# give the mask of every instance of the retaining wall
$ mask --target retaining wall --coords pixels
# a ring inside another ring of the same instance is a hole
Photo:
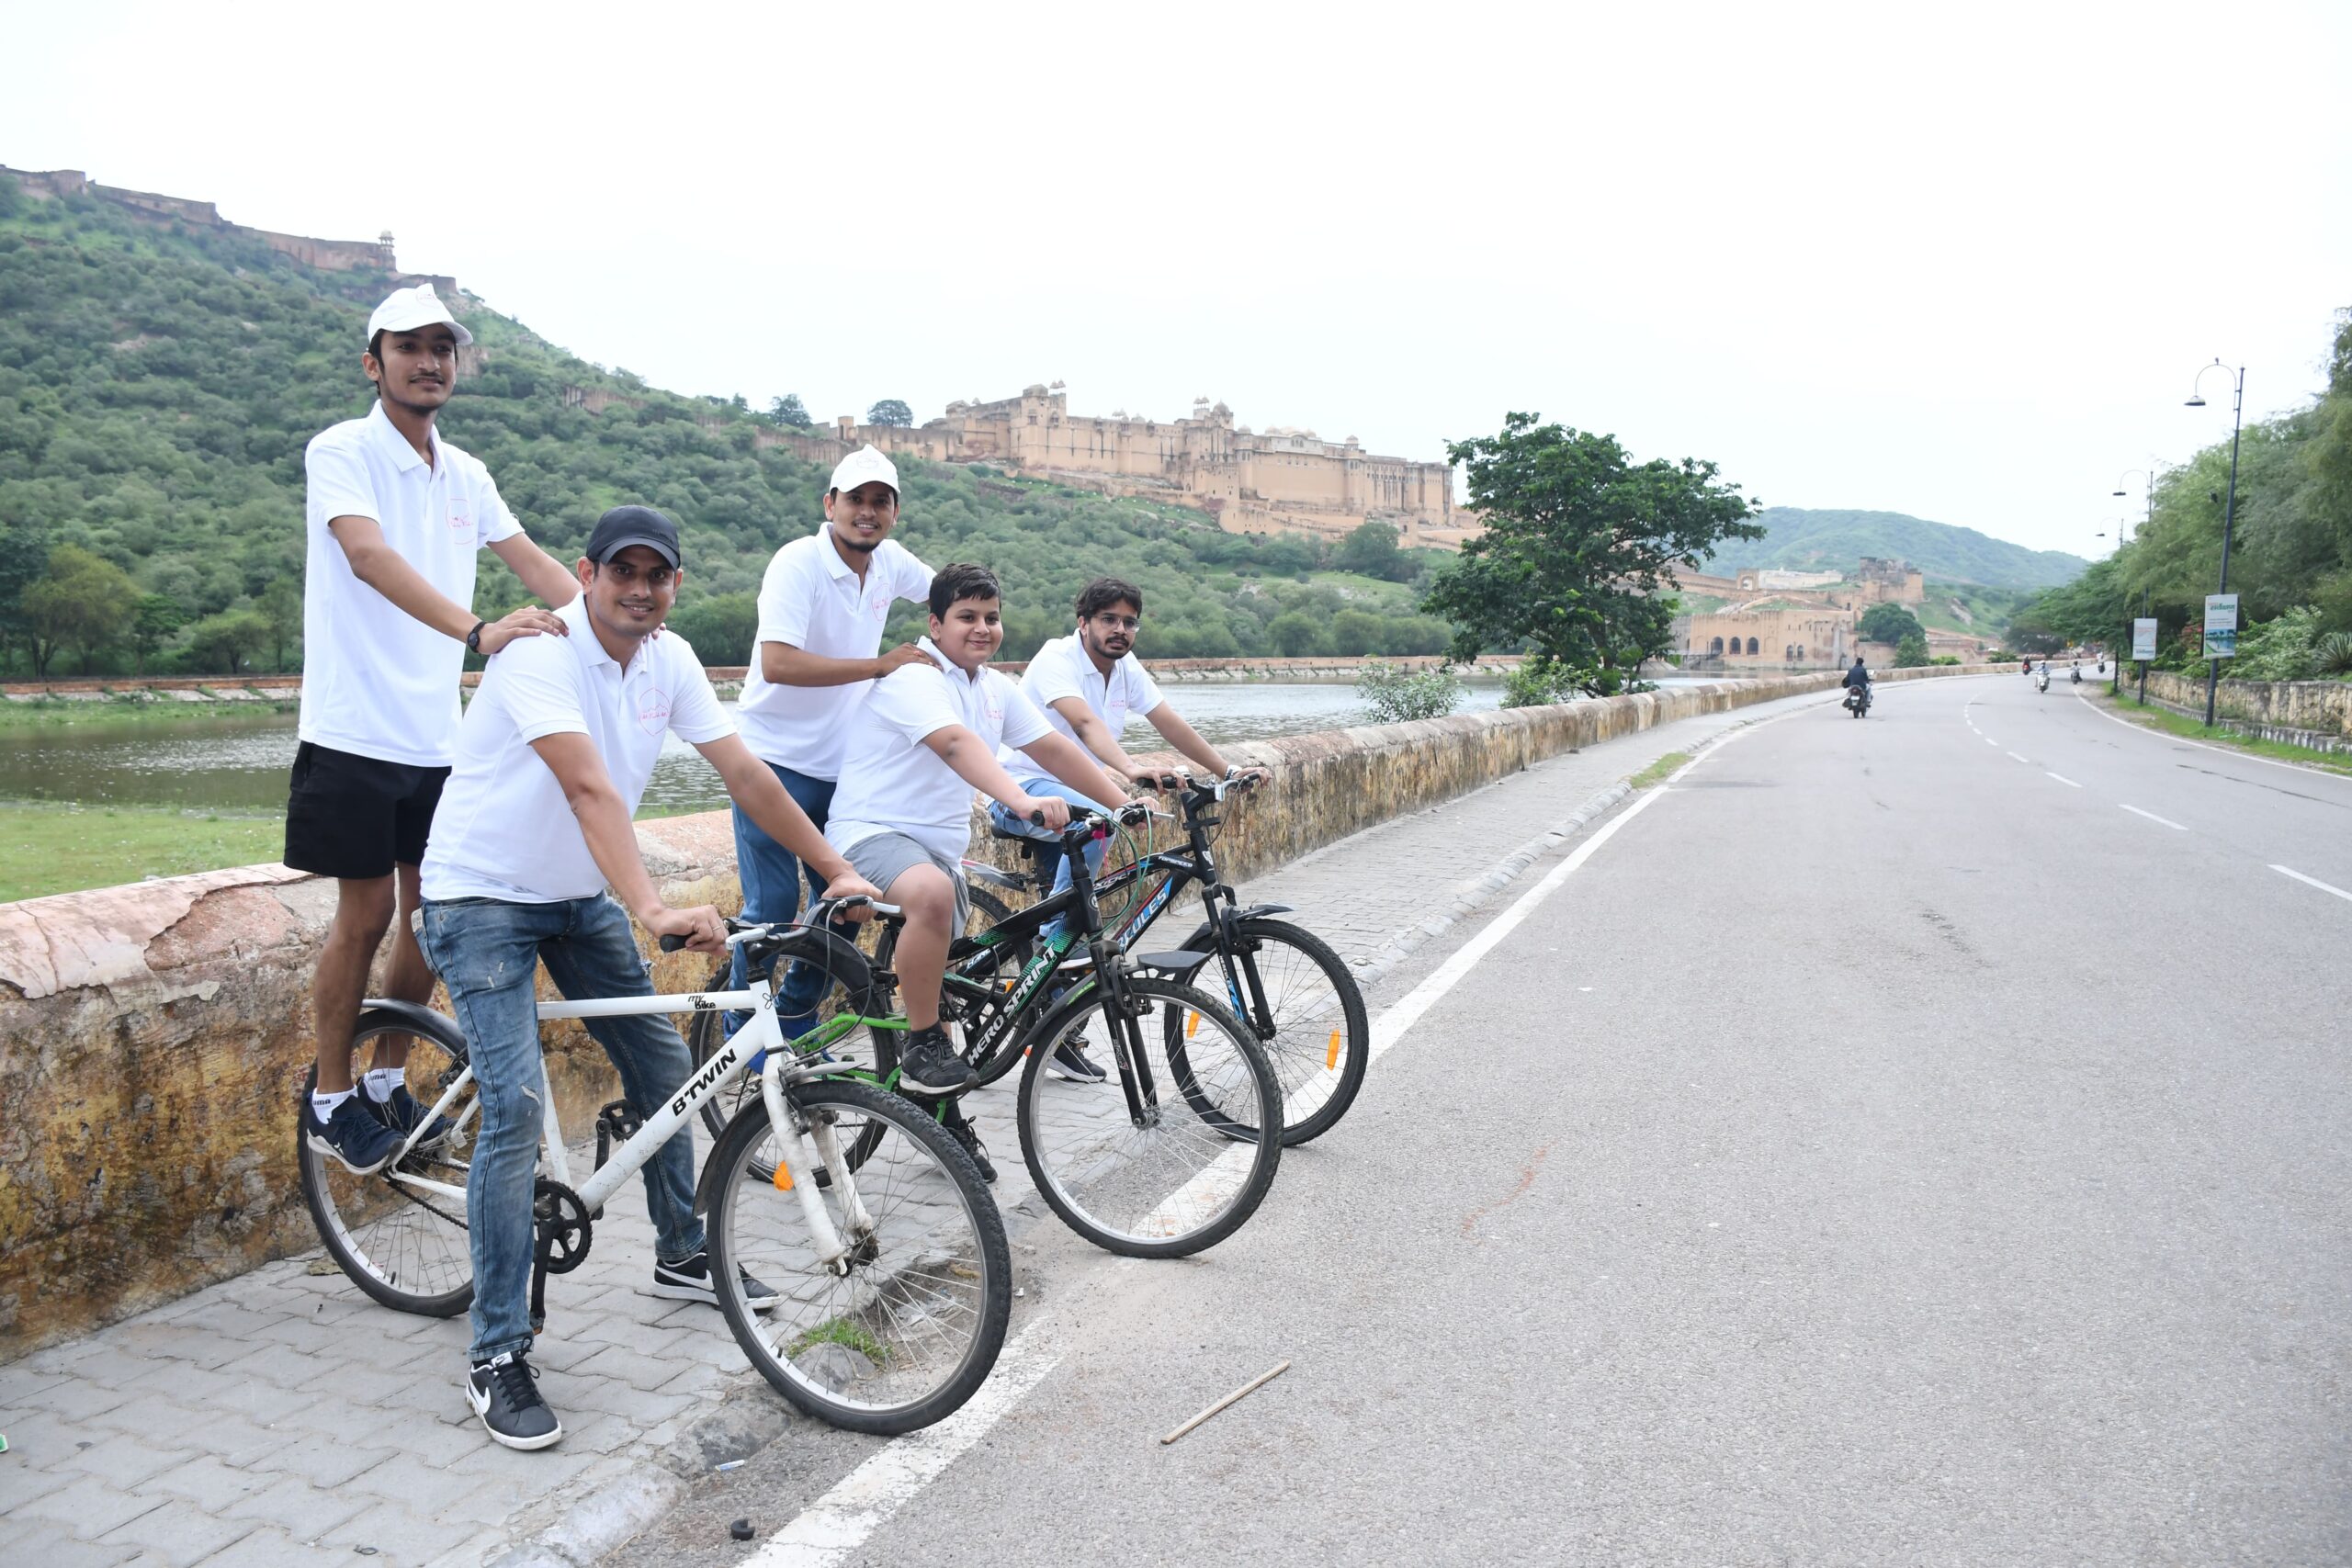
[[[2258,738],[2337,751],[2352,751],[2352,682],[2335,681],[2283,682],[2245,682],[2222,680],[2215,690],[2216,722]],[[2148,699],[2202,720],[2205,713],[2205,678],[2150,669],[2145,678]],[[2127,669],[2122,681],[2127,689],[2135,689],[2137,678]]]
[[[0,908],[0,1361],[315,1244],[293,1168],[293,1099],[311,1058],[309,972],[334,908],[332,883],[265,864],[1,905]],[[1434,805],[1550,756],[1680,718],[1837,685],[1837,672],[1684,687],[1598,701],[1305,735],[1224,749],[1232,757],[1276,768],[1277,787],[1248,795],[1229,814],[1219,853],[1230,873],[1244,878],[1386,818]],[[667,901],[740,906],[728,816],[714,813],[640,822],[637,836]],[[617,1093],[608,1065],[575,1022],[548,1030],[549,1074],[570,1127],[584,1133],[594,1107]],[[705,958],[654,954],[658,985],[688,989],[705,974]],[[1948,668],[1886,672],[1897,680],[1962,673]]]

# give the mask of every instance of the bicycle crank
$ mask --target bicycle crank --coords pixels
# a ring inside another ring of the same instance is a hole
[[[585,1262],[593,1242],[593,1220],[578,1194],[567,1185],[540,1177],[534,1184],[534,1215],[537,1245],[541,1267],[549,1274],[569,1273]]]

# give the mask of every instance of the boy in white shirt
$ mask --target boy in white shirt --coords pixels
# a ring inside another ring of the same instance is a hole
[[[1114,810],[1125,800],[1122,784],[1051,725],[1007,676],[985,667],[1002,641],[1000,585],[984,567],[956,563],[941,570],[928,590],[929,634],[920,646],[938,662],[909,663],[877,682],[853,722],[826,838],[860,874],[907,912],[895,958],[910,1032],[901,1057],[900,1088],[924,1096],[951,1097],[969,1086],[972,1074],[939,1025],[940,987],[950,940],[963,929],[968,901],[959,865],[969,840],[969,812],[976,787],[1023,820],[1040,811],[1051,829],[1068,826],[1070,798]],[[1017,785],[997,758],[1001,744],[1072,792],[1037,796]],[[992,1179],[992,1168],[959,1116],[948,1122]]]
[[[649,973],[629,930],[629,913],[656,936],[680,935],[695,952],[724,952],[724,927],[715,908],[669,908],[642,863],[630,822],[667,734],[676,733],[710,761],[738,804],[825,879],[829,896],[875,892],[826,841],[734,731],[690,645],[673,634],[656,638],[683,575],[675,525],[652,509],[624,505],[604,514],[576,568],[581,595],[560,612],[571,635],[518,641],[492,660],[459,729],[456,762],[439,804],[422,868],[421,947],[444,982],[469,1044],[481,1115],[468,1177],[468,1231],[475,1280],[468,1396],[494,1440],[514,1449],[543,1449],[562,1435],[525,1359],[532,1340],[526,1295],[533,1251],[532,1192],[545,1090],[533,981],[541,961],[565,997],[650,996]],[[694,1212],[695,1158],[690,1128],[682,1128],[642,1170],[657,1236],[652,1294],[716,1303],[700,1221]],[[645,1116],[692,1073],[691,1055],[665,1017],[645,1015],[591,1020],[586,1026],[615,1061],[630,1107]],[[746,1279],[754,1305],[775,1298]]]

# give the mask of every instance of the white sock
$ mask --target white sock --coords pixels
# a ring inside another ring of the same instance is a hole
[[[334,1111],[356,1091],[348,1090],[331,1092],[312,1091],[311,1100],[315,1117],[322,1123],[330,1120]]]
[[[395,1089],[404,1082],[404,1067],[375,1068],[365,1073],[363,1080],[369,1098],[379,1104],[387,1103]]]

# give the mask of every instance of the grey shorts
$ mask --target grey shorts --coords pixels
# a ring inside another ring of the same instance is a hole
[[[922,864],[934,865],[948,874],[955,888],[956,908],[954,935],[963,931],[969,918],[969,893],[958,862],[940,856],[907,835],[893,832],[878,834],[861,840],[842,852],[856,874],[883,892],[886,901],[893,883],[907,871]]]

